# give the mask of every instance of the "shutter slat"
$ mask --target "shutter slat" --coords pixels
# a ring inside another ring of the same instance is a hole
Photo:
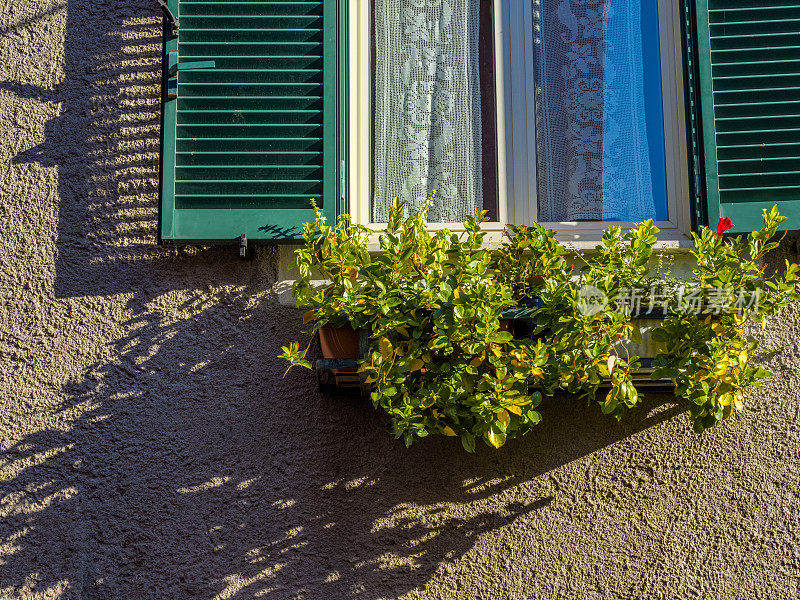
[[[286,107],[301,109],[315,109],[322,110],[323,96],[311,94],[303,97],[293,96],[283,96],[277,95],[268,97],[260,96],[249,97],[241,96],[234,98],[227,96],[203,96],[178,98],[178,108],[184,110],[261,110],[282,109]]]
[[[181,84],[209,83],[215,85],[220,85],[228,83],[295,83],[306,84],[311,83],[322,84],[321,75],[318,69],[287,69],[282,68],[269,70],[253,69],[206,69],[181,73]]]
[[[181,20],[181,27],[193,31],[212,31],[220,33],[234,33],[238,31],[254,31],[263,32],[288,31],[308,29],[322,30],[322,16],[320,14],[299,16],[291,15],[257,16],[240,16],[228,15],[220,16],[210,15],[184,16]]]
[[[266,165],[254,166],[232,165],[218,166],[192,165],[190,166],[177,166],[176,171],[182,180],[218,180],[229,176],[247,180],[296,180],[301,177],[309,179],[317,178],[321,181],[322,173],[320,167],[313,165]]]
[[[260,166],[267,165],[272,161],[277,162],[271,155],[280,155],[280,159],[284,164],[303,165],[312,165],[317,166],[322,161],[322,153],[305,151],[253,151],[247,152],[241,151],[229,152],[216,151],[180,152],[176,153],[176,166],[196,166],[239,165],[243,166],[254,165]]]
[[[285,41],[281,42],[269,41],[207,41],[205,42],[185,42],[180,44],[180,51],[182,56],[188,58],[207,55],[213,50],[213,56],[230,57],[242,57],[268,55],[272,54],[276,56],[288,54],[303,56],[322,56],[319,42]]]
[[[189,16],[243,16],[248,15],[257,16],[290,15],[323,14],[320,2],[310,1],[312,2],[182,2],[182,18]]]
[[[234,239],[244,232],[249,239],[299,236],[302,221],[314,219],[309,199],[314,198],[329,218],[335,217],[334,197],[336,169],[335,147],[337,94],[335,73],[336,59],[337,10],[335,0],[169,1],[176,6],[181,25],[176,45],[179,63],[206,61],[214,67],[178,70],[174,121],[171,131],[174,148],[171,170],[174,199],[172,238],[188,236],[206,239]],[[196,222],[210,214],[208,223]],[[220,218],[219,210],[230,211]],[[183,227],[176,224],[184,217]]]
[[[250,193],[242,194],[225,193],[219,194],[197,194],[185,195],[178,193],[176,197],[176,208],[188,210],[197,209],[211,210],[215,209],[238,210],[275,210],[279,211],[298,210],[303,210],[303,215],[308,213],[309,194],[284,194],[262,195]],[[231,236],[223,235],[217,236],[206,236],[215,239],[225,239]],[[293,228],[299,230],[301,221],[293,222]],[[316,197],[318,202],[322,202],[322,196]],[[195,234],[193,239],[204,239]],[[203,223],[203,231],[209,226]]]
[[[178,124],[297,124],[320,123],[318,110],[270,110],[264,111],[248,109],[244,110],[231,109],[227,110],[217,109],[219,110],[190,110],[184,111],[179,115],[180,119]]]
[[[232,29],[228,30],[208,29],[188,29],[180,33],[186,43],[223,44],[237,44],[268,43],[273,44],[287,42],[301,43],[322,42],[322,29],[293,29],[273,28],[269,29]]]
[[[760,207],[769,208],[774,203],[793,220],[792,229],[800,226],[800,4],[796,0],[696,0],[696,15],[700,90],[709,222],[713,225],[718,216],[730,216],[737,232],[756,228],[761,222]]]
[[[241,150],[254,151],[287,150],[285,151],[322,150],[323,142],[322,138],[309,138],[236,138],[232,138],[176,139],[177,151],[204,151],[213,150],[236,151]]]

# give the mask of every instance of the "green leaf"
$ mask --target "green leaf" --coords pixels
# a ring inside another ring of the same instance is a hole
[[[497,449],[498,449],[505,443],[506,439],[506,433],[497,427],[497,426],[493,424],[486,433],[484,437],[490,445]]]
[[[504,331],[498,331],[491,336],[490,340],[494,343],[507,343],[513,340],[513,336],[510,332]]]
[[[414,435],[412,431],[408,430],[406,430],[403,435],[406,447],[410,447],[414,440]]]
[[[753,375],[754,378],[758,379],[762,379],[774,376],[773,373],[761,367],[758,367]]]
[[[471,453],[475,452],[475,437],[472,433],[468,432],[464,432],[461,436],[462,445],[466,451]]]
[[[662,327],[656,327],[650,332],[651,338],[654,342],[661,343],[670,341],[670,336],[668,332]]]
[[[392,344],[390,340],[384,337],[380,339],[379,344],[380,353],[383,359],[388,361],[392,358],[393,354],[393,348]]]

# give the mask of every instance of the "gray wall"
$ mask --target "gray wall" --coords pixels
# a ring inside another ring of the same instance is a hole
[[[159,47],[160,29],[153,2],[68,0],[12,0],[2,3],[0,50],[0,123],[3,128],[0,231],[0,597],[100,599],[329,598],[796,598],[800,593],[798,410],[798,307],[794,307],[757,334],[771,351],[764,361],[780,374],[731,422],[701,438],[691,433],[685,407],[668,397],[652,397],[620,423],[604,418],[596,407],[565,397],[546,402],[544,423],[532,435],[497,452],[482,446],[476,456],[465,455],[456,439],[428,439],[407,450],[386,435],[383,418],[360,400],[321,398],[308,372],[296,372],[282,380],[279,345],[299,336],[298,311],[280,306],[273,288],[278,271],[273,250],[263,249],[252,263],[237,260],[232,249],[178,250],[156,247]]]

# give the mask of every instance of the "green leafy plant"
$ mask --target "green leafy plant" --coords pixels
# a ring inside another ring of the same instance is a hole
[[[561,390],[598,401],[603,412],[619,418],[641,399],[632,379],[641,361],[627,349],[643,340],[631,297],[650,287],[674,303],[652,335],[661,348],[654,361],[656,378],[667,377],[675,383],[676,394],[692,401],[691,413],[697,432],[715,425],[743,403],[743,390],[768,374],[749,363],[758,345],[745,341],[742,325],[747,320],[762,320],[798,296],[796,289],[798,265],[787,265],[784,273],[766,277],[760,261],[777,243],[772,241],[783,218],[774,210],[764,213],[765,227],[747,237],[729,239],[705,228],[695,236],[696,269],[691,280],[682,284],[664,272],[662,259],[653,260],[658,228],[649,220],[624,233],[619,227],[608,227],[594,253],[568,261],[569,252],[552,233],[539,225],[508,227],[502,247],[494,253],[484,247],[483,212],[467,220],[461,234],[442,229],[429,233],[426,221],[427,207],[404,218],[405,205],[398,201],[392,208],[386,227],[378,236],[379,252],[370,253],[369,244],[375,233],[343,216],[329,226],[318,210],[316,222],[304,225],[304,247],[297,251],[294,265],[300,275],[293,287],[296,303],[310,308],[303,316],[311,334],[326,325],[367,329],[370,347],[359,361],[359,374],[372,386],[371,401],[391,415],[390,431],[407,444],[433,433],[459,437],[465,449],[472,452],[478,439],[498,448],[510,437],[527,433],[542,418],[537,408],[543,396]],[[692,313],[681,304],[688,285],[694,291],[729,289],[718,316]],[[500,319],[505,309],[526,306],[533,323],[529,336],[515,338]],[[281,355],[292,365],[312,367],[299,343],[291,342]],[[759,296],[759,303],[738,308],[736,298]]]
[[[525,306],[535,306],[541,303],[551,302],[562,290],[564,285],[569,281],[571,269],[566,260],[567,250],[555,237],[555,232],[546,229],[537,223],[531,226],[509,225],[504,233],[505,242],[498,251],[495,258],[495,269],[498,279],[510,288],[516,301]]]
[[[548,358],[546,346],[527,340],[515,340],[510,332],[501,330],[500,313],[515,304],[511,289],[494,275],[492,254],[483,248],[482,212],[467,220],[464,234],[455,234],[445,229],[429,234],[424,209],[403,220],[404,204],[395,203],[384,231],[379,235],[380,252],[372,257],[366,250],[365,231],[343,218],[334,226],[326,226],[321,216],[305,228],[306,247],[297,252],[296,265],[301,275],[294,288],[296,300],[311,307],[307,315],[316,319],[312,332],[325,323],[350,323],[355,327],[367,327],[370,332],[370,348],[358,369],[373,387],[372,400],[391,416],[391,431],[408,444],[431,433],[459,436],[466,450],[473,451],[478,438],[497,448],[510,436],[525,433],[541,419],[536,409],[542,395],[533,388]],[[308,366],[304,352],[292,345],[284,348],[284,358],[297,365]],[[331,282],[315,289],[311,276],[325,277]],[[352,244],[345,243],[355,228]]]
[[[701,315],[683,312],[668,315],[653,333],[654,340],[660,344],[661,351],[654,360],[654,377],[668,377],[675,382],[676,394],[692,401],[691,414],[697,433],[712,427],[743,407],[745,389],[752,385],[760,388],[760,380],[773,374],[751,363],[759,347],[756,341],[747,341],[743,327],[749,321],[766,325],[766,318],[799,297],[797,291],[797,274],[800,265],[786,263],[784,271],[766,276],[762,265],[765,254],[779,246],[774,239],[780,224],[787,219],[774,207],[769,211],[763,211],[764,227],[745,237],[725,238],[709,229],[694,234],[695,247],[693,254],[697,262],[691,279],[694,289],[701,291],[701,303],[708,314]]]
[[[547,300],[535,317],[536,333],[553,353],[553,361],[548,366],[549,390],[556,387],[594,400],[600,386],[609,381],[610,387],[601,404],[602,412],[620,417],[626,407],[634,406],[640,398],[632,380],[632,373],[639,368],[638,357],[628,355],[625,342],[641,342],[641,333],[632,318],[631,311],[619,303],[622,290],[637,289],[649,274],[647,265],[652,255],[658,229],[650,219],[624,234],[619,227],[609,227],[596,251],[583,261],[578,280],[560,274],[550,280],[554,286],[545,296]]]

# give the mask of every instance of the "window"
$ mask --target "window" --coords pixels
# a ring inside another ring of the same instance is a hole
[[[400,196],[415,208],[433,188],[438,196],[431,221],[456,223],[476,208],[484,208],[499,226],[507,222],[545,222],[564,231],[598,231],[611,221],[624,223],[653,217],[665,230],[678,236],[687,212],[678,199],[688,198],[682,118],[681,62],[677,4],[655,0],[560,0],[546,3],[539,0],[451,0],[439,3],[411,3],[400,0],[374,0],[369,9],[351,3],[351,35],[370,47],[368,59],[363,48],[350,51],[354,64],[353,89],[371,96],[354,97],[353,131],[373,131],[372,148],[366,149],[363,133],[354,146],[354,155],[365,161],[369,150],[375,179],[354,192],[353,201],[362,222],[379,223],[392,197]],[[361,70],[367,63],[371,80],[367,85]],[[355,160],[352,181],[362,180]],[[418,130],[419,123],[434,128],[432,132]]]
[[[610,223],[626,225],[650,215],[657,220],[665,240],[684,240],[691,224],[716,223],[716,217],[730,217],[740,232],[757,226],[761,208],[777,203],[793,224],[800,222],[800,121],[798,16],[792,0],[339,0],[216,2],[167,0],[181,27],[164,24],[160,228],[161,240],[230,242],[244,234],[251,240],[293,241],[313,215],[308,201],[313,196],[329,219],[348,211],[360,222],[379,226],[386,204],[396,193],[419,203],[432,188],[439,191],[431,226],[456,228],[465,214],[481,207],[489,211],[491,235],[498,235],[505,223],[543,222],[567,239],[592,241]]]

